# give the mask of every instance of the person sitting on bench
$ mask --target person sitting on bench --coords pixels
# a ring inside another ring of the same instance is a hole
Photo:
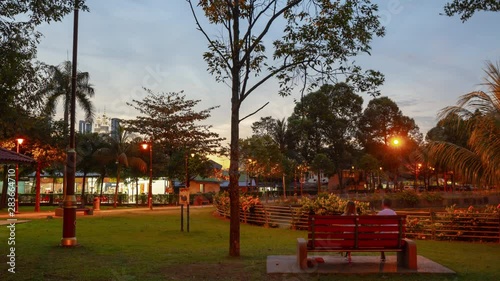
[[[382,207],[383,209],[376,214],[379,215],[397,215],[395,211],[392,209],[391,208],[392,203],[390,199],[386,198],[385,197],[382,201]],[[381,262],[385,262],[386,258],[385,256],[385,252],[381,252]]]

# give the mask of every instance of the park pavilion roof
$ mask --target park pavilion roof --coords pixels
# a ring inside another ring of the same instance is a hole
[[[19,163],[17,164],[24,163],[30,164],[36,162],[36,160],[32,158],[15,152],[7,149],[3,148],[0,147],[0,163],[8,164],[15,163]]]

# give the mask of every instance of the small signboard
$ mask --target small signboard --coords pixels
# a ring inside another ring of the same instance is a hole
[[[190,193],[189,188],[180,188],[179,195],[179,204],[184,205],[189,205],[189,203]]]

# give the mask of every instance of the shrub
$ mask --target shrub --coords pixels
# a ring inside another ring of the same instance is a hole
[[[403,192],[397,193],[398,199],[404,202],[404,204],[410,207],[412,207],[416,206],[419,201],[419,197],[417,193],[413,190],[404,190]]]
[[[217,194],[213,196],[213,205],[218,209],[230,215],[230,202],[229,193],[226,191]],[[239,201],[241,209],[245,212],[252,211],[254,207],[261,204],[260,200],[258,197],[250,195],[240,195]]]
[[[429,192],[425,191],[420,194],[420,196],[422,199],[427,201],[430,202],[442,201],[443,199],[441,193],[437,192]]]
[[[341,198],[334,194],[327,194],[323,193],[318,195],[317,199],[312,199],[304,197],[298,201],[301,206],[298,212],[302,214],[308,214],[327,215],[342,214],[347,204],[351,200],[345,200]],[[369,203],[366,202],[354,201],[359,214],[365,214],[369,212]]]

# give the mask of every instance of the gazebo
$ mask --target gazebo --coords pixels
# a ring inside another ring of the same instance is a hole
[[[0,164],[34,164],[38,162],[34,159],[25,155],[20,154],[10,150],[0,147]],[[39,211],[40,205],[40,165],[38,165],[37,170],[37,175],[36,196],[36,200],[35,211]],[[6,196],[6,192],[2,192],[1,200],[0,202],[5,202]]]

